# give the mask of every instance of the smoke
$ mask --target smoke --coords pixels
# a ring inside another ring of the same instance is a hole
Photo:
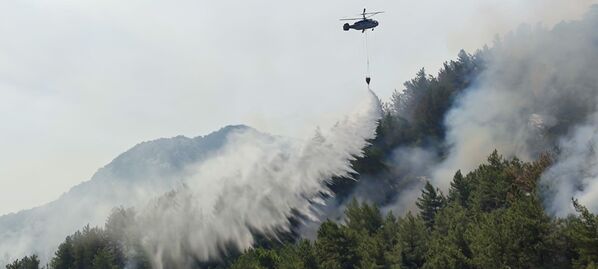
[[[561,139],[559,143],[559,153],[557,157],[557,162],[544,173],[542,180],[548,198],[547,209],[552,213],[560,216],[564,216],[575,211],[570,200],[573,198],[579,199],[580,203],[587,206],[591,211],[598,212],[598,155],[596,151],[598,144],[598,114],[594,114],[591,119],[585,124],[576,127],[571,134]]]
[[[594,148],[598,127],[596,123],[598,90],[598,34],[595,30],[598,25],[598,7],[594,6],[582,20],[557,24],[551,31],[538,26],[534,28],[523,25],[496,44],[487,56],[488,67],[478,78],[475,84],[462,95],[446,116],[447,142],[450,146],[449,155],[432,170],[432,180],[446,191],[455,172],[460,169],[467,173],[495,149],[507,157],[516,156],[525,160],[533,159],[541,152],[556,150],[561,152],[557,155],[556,162],[543,177],[542,184],[551,191],[551,195],[545,195],[548,208],[560,215],[571,212],[569,206],[571,197],[578,197],[592,208],[598,209],[596,178],[598,174],[595,164],[597,160]]]
[[[431,176],[431,167],[434,167],[440,161],[436,153],[431,148],[409,147],[402,147],[394,150],[391,161],[393,164],[393,174],[401,176],[396,181],[396,200],[391,204],[382,209],[385,211],[391,211],[395,214],[399,215],[403,215],[409,212],[417,212],[417,208],[414,202],[421,196],[421,190],[425,184],[425,182],[430,180]]]
[[[140,212],[133,227],[141,236],[140,240],[152,259],[153,266],[157,268],[172,267],[182,268],[191,266],[192,262],[218,259],[224,250],[231,248],[243,250],[251,247],[255,241],[254,234],[258,233],[275,236],[276,232],[288,230],[290,226],[289,218],[296,214],[314,218],[311,202],[321,200],[323,192],[330,194],[326,184],[332,177],[348,177],[355,172],[351,167],[350,161],[362,155],[368,139],[373,139],[381,109],[378,98],[371,91],[364,103],[350,116],[334,125],[328,132],[317,130],[312,138],[305,141],[298,141],[277,137],[264,137],[251,130],[238,132],[228,137],[226,145],[217,155],[195,166],[189,167],[191,175],[183,180],[183,186],[150,204]]]
[[[414,202],[421,194],[421,188],[427,179],[446,193],[456,171],[468,172],[475,168],[496,148],[505,157],[516,157],[528,161],[545,152],[557,152],[555,165],[540,179],[547,208],[554,214],[563,215],[571,212],[570,199],[575,196],[592,209],[598,210],[598,194],[593,190],[598,188],[593,182],[598,178],[598,169],[592,168],[597,161],[594,151],[595,138],[598,110],[598,34],[595,30],[598,25],[598,7],[594,6],[579,20],[559,23],[548,29],[541,25],[523,25],[497,40],[492,49],[481,51],[478,55],[483,61],[486,68],[462,94],[458,96],[444,119],[446,134],[444,143],[434,144],[427,148],[413,147],[399,147],[385,160],[394,171],[377,176],[374,180],[365,180],[359,183],[351,196],[361,200],[378,202],[384,191],[393,191],[394,199],[390,204],[383,202],[383,210],[401,214],[416,210]],[[326,207],[326,214],[338,216],[343,204]],[[392,190],[380,190],[380,183],[385,187],[392,186]],[[390,182],[380,182],[380,178],[389,178]]]

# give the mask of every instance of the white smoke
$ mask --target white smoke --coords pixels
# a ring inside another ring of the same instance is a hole
[[[184,180],[184,186],[151,204],[140,213],[135,229],[143,232],[141,240],[152,258],[153,267],[160,268],[171,266],[188,267],[195,261],[204,261],[218,258],[226,247],[233,247],[239,250],[250,248],[254,242],[254,232],[275,236],[275,232],[289,228],[289,218],[295,213],[312,216],[311,203],[329,191],[325,183],[333,177],[348,177],[355,172],[351,167],[351,161],[362,155],[368,139],[373,139],[381,110],[378,98],[370,91],[365,101],[353,114],[335,125],[327,132],[317,131],[313,138],[303,141],[295,141],[278,137],[273,138],[256,135],[254,131],[243,131],[229,137],[226,146],[214,157],[192,168],[192,175]]]
[[[559,153],[557,157],[557,162],[545,172],[542,179],[548,199],[547,207],[548,211],[559,216],[564,216],[575,211],[571,201],[572,197],[578,199],[580,203],[587,206],[591,211],[598,212],[598,152],[596,151],[598,147],[598,114],[594,114],[591,120],[587,123],[576,127],[571,134],[561,139],[559,145]]]
[[[435,168],[432,175],[434,183],[446,190],[455,172],[460,169],[466,172],[474,168],[496,148],[505,157],[516,156],[526,161],[537,157],[539,153],[557,148],[561,151],[553,167],[547,172],[542,181],[544,186],[553,192],[546,196],[548,206],[556,215],[570,213],[570,197],[577,197],[591,208],[598,209],[597,158],[594,149],[598,127],[596,119],[598,95],[598,33],[595,29],[598,25],[598,8],[593,7],[583,20],[559,23],[551,31],[540,27],[522,26],[516,31],[508,35],[492,49],[490,55],[486,55],[488,63],[487,70],[481,74],[474,85],[458,98],[455,106],[446,116],[447,142],[451,147],[449,156]]]

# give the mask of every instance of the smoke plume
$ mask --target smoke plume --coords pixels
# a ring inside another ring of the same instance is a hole
[[[487,55],[488,67],[478,78],[475,84],[461,96],[446,117],[447,139],[450,149],[448,157],[432,170],[433,181],[443,189],[447,189],[454,173],[459,169],[469,171],[495,149],[507,157],[516,156],[525,160],[533,159],[544,151],[557,151],[556,162],[543,177],[542,183],[549,192],[545,195],[547,206],[553,213],[561,215],[571,212],[569,205],[571,197],[578,197],[593,209],[598,209],[596,180],[598,176],[596,168],[597,158],[594,149],[598,127],[596,119],[598,91],[598,31],[598,9],[595,5],[582,20],[557,24],[552,30],[536,27],[523,26],[506,36],[491,49]]]
[[[587,206],[592,212],[598,212],[598,156],[596,149],[598,146],[598,114],[594,114],[590,120],[586,123],[575,127],[571,134],[559,140],[559,153],[557,156],[557,162],[544,173],[542,180],[546,191],[547,205],[547,209],[552,213],[560,216],[564,216],[574,211],[571,201],[572,198],[578,199],[582,204]]]

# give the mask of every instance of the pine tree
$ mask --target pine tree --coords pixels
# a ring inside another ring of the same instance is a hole
[[[467,177],[472,179],[472,185],[474,189],[470,195],[472,204],[476,209],[485,212],[489,212],[507,206],[507,198],[508,194],[513,188],[515,178],[510,170],[506,169],[509,165],[495,149],[487,160],[487,164],[480,165],[477,169],[470,173]]]
[[[317,269],[318,265],[316,257],[315,248],[309,240],[303,240],[300,241],[297,245],[297,250],[300,256],[303,263],[303,268],[308,269]]]
[[[436,189],[427,181],[422,192],[422,196],[417,200],[416,204],[420,210],[420,215],[428,228],[431,229],[434,224],[434,218],[436,214],[445,204],[445,200],[441,193]]]
[[[551,264],[549,237],[550,227],[550,219],[545,215],[541,203],[532,196],[519,196],[510,207],[498,209],[481,215],[479,219],[466,233],[473,255],[472,261],[477,268],[549,268]]]
[[[598,217],[590,212],[587,208],[582,205],[575,199],[573,199],[573,204],[576,210],[581,215],[572,221],[569,228],[568,235],[573,241],[575,247],[575,251],[578,256],[574,261],[574,268],[585,268],[598,265]]]
[[[346,222],[347,227],[357,232],[361,231],[365,231],[369,234],[375,233],[381,226],[383,222],[382,215],[379,209],[376,205],[370,205],[366,203],[361,204],[354,198],[349,204],[345,210]]]
[[[96,254],[93,259],[92,264],[92,269],[115,269],[119,268],[116,264],[115,258],[114,257],[112,253],[106,249],[100,249]]]
[[[38,259],[37,255],[33,255],[24,257],[23,258],[19,260],[19,259],[15,260],[13,263],[6,265],[6,269],[39,269],[40,260]]]
[[[67,236],[64,242],[60,244],[50,264],[51,268],[56,269],[68,269],[74,267],[75,260],[72,240],[71,236]]]
[[[325,221],[320,227],[315,244],[316,252],[316,257],[321,269],[338,269],[351,268],[359,262],[357,250],[356,248],[358,244],[354,234],[349,232],[345,229],[332,221]]]
[[[399,237],[399,242],[395,249],[395,255],[400,255],[401,268],[411,269],[420,268],[424,265],[428,246],[428,231],[427,231],[423,220],[419,217],[415,217],[409,212],[405,218],[400,220]]]
[[[469,184],[463,176],[459,169],[454,176],[449,191],[449,201],[455,201],[462,206],[466,208],[469,197],[471,190]]]
[[[424,268],[429,269],[463,269],[472,268],[470,259],[471,253],[468,243],[465,238],[465,233],[469,224],[469,220],[466,214],[466,210],[455,202],[442,209],[436,216],[435,228],[431,237],[428,249],[426,261]]]

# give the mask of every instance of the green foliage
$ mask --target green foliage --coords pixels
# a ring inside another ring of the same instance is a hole
[[[451,186],[449,190],[449,195],[448,200],[452,202],[455,201],[460,205],[464,207],[468,207],[468,202],[472,187],[465,179],[462,174],[460,170],[458,170],[453,178],[453,181],[451,182]]]
[[[427,182],[422,191],[422,196],[417,200],[416,204],[420,210],[420,215],[423,220],[428,228],[432,228],[434,225],[435,216],[438,211],[442,209],[445,203],[445,199],[440,191],[434,188],[430,183],[431,182]]]
[[[421,268],[425,262],[425,258],[428,247],[428,232],[425,226],[425,221],[420,217],[413,216],[410,212],[407,216],[399,221],[399,242],[395,248],[395,253],[400,256],[400,260],[401,268],[412,269],[417,268]]]
[[[58,249],[55,254],[54,258],[52,259],[50,264],[51,268],[56,269],[67,269],[72,267],[75,263],[73,241],[71,236],[67,236],[64,242],[59,245]]]
[[[435,228],[432,234],[429,243],[426,261],[424,268],[430,268],[463,269],[472,268],[470,259],[471,255],[470,247],[465,238],[465,233],[468,227],[469,221],[466,210],[459,204],[459,200],[456,200],[446,207],[436,215]]]
[[[571,219],[567,232],[567,236],[574,242],[577,256],[574,261],[574,268],[593,268],[597,266],[598,262],[598,217],[590,212],[582,205],[578,201],[574,199],[573,204],[576,210],[581,216],[578,218]]]
[[[357,234],[331,221],[327,221],[323,223],[318,231],[318,238],[315,243],[316,253],[316,257],[320,267],[324,269],[351,268],[358,263],[359,259],[356,246],[357,246]]]
[[[466,233],[473,255],[472,260],[476,268],[505,268],[509,267],[520,268],[536,268],[545,266],[544,261],[547,261],[550,245],[548,241],[550,222],[549,218],[545,216],[539,201],[531,197],[519,197],[510,207],[498,209],[486,214],[481,215]]]
[[[447,199],[429,183],[425,186],[417,203],[420,209],[419,214],[408,213],[403,217],[397,218],[390,212],[384,218],[377,207],[352,200],[346,209],[344,225],[327,220],[321,225],[313,248],[298,253],[312,253],[315,258],[309,267],[296,261],[301,259],[286,258],[278,259],[275,264],[262,261],[256,255],[259,249],[250,251],[240,257],[236,264],[243,262],[247,265],[232,268],[333,268],[337,269],[370,268],[480,269],[493,268],[566,268],[579,269],[595,268],[598,263],[598,218],[577,202],[572,202],[580,215],[561,219],[553,219],[546,215],[537,193],[537,182],[545,168],[549,166],[551,160],[544,155],[534,162],[528,163],[515,159],[507,160],[494,151],[482,165],[464,176],[461,172],[455,173]],[[286,244],[282,249],[298,249],[301,244]],[[280,249],[273,249],[268,252],[281,253]]]
[[[383,218],[377,206],[364,203],[360,205],[356,199],[353,199],[349,204],[345,212],[347,227],[353,230],[358,231],[362,231],[366,232],[370,235],[374,233],[379,229],[383,222]]]
[[[314,248],[310,242],[304,240],[292,245],[291,244],[275,249],[270,249],[258,248],[247,252],[236,260],[229,268],[234,269],[269,269],[273,268],[286,269],[304,268],[309,269],[316,269],[318,265],[315,255]]]
[[[124,260],[123,255],[119,250],[112,247],[116,244],[111,243],[108,236],[104,230],[100,228],[90,228],[90,226],[85,226],[81,231],[77,231],[72,235],[67,237],[65,241],[59,246],[55,255],[50,264],[51,268],[57,269],[80,268],[84,269],[91,268],[120,268],[124,267]]]
[[[95,269],[114,269],[119,268],[116,262],[116,257],[115,259],[114,254],[107,249],[103,248],[98,251],[94,256],[93,260],[92,261],[92,268]]]
[[[13,263],[6,265],[6,269],[39,269],[40,261],[37,256],[38,255],[33,255],[29,256],[26,256],[19,260],[19,259],[15,260]]]
[[[108,218],[104,228],[87,226],[71,235],[66,237],[65,241],[60,244],[54,256],[50,261],[48,268],[55,269],[69,269],[73,268],[82,269],[94,269],[103,268],[107,269],[124,268],[126,264],[128,268],[142,269],[147,268],[151,268],[148,256],[142,248],[139,240],[140,236],[137,231],[131,230],[135,217],[135,213],[132,209],[114,208]]]

